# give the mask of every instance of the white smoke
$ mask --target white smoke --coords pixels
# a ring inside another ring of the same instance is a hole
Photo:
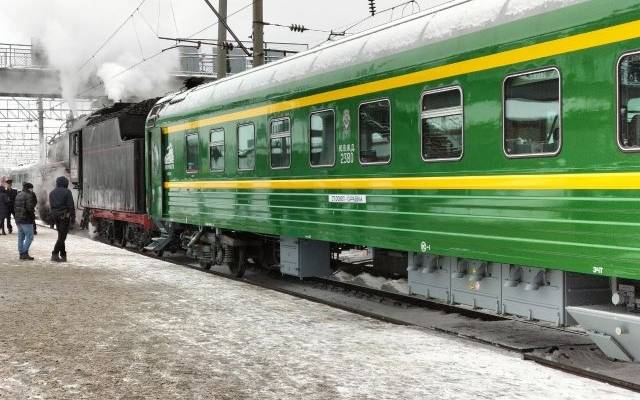
[[[106,62],[99,67],[97,71],[97,75],[104,83],[104,88],[106,93],[109,98],[115,101],[119,101],[131,99],[143,99],[159,95],[169,90],[169,74],[158,74],[148,70],[148,68],[142,68],[129,70],[126,63]]]
[[[153,14],[159,26],[166,23],[168,15],[158,14],[158,2],[151,2],[134,15],[102,49],[96,51],[134,9],[139,1],[112,1],[106,2],[79,0],[47,0],[45,8],[42,0],[23,0],[2,8],[26,35],[37,38],[45,50],[50,67],[58,71],[63,97],[74,108],[74,99],[86,97],[91,87],[100,87],[101,80],[108,96],[115,101],[145,98],[162,95],[170,89],[170,73],[176,69],[178,60],[177,51],[168,51],[151,60],[151,56],[172,44],[158,39],[155,32],[145,23]],[[137,67],[129,68],[145,59],[149,59]]]
[[[103,64],[97,71],[97,75],[101,78],[104,83],[106,93],[109,98],[115,101],[119,101],[128,94],[126,70],[126,67],[123,66],[116,63],[112,63],[108,62]]]

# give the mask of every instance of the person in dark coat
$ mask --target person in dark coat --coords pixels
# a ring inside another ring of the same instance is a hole
[[[33,192],[33,184],[24,181],[22,191],[16,196],[15,205],[15,218],[18,229],[18,249],[21,260],[33,260],[34,258],[30,256],[28,252],[33,239],[33,227],[35,223],[35,205],[36,207],[35,195]]]
[[[57,240],[52,253],[51,261],[58,262],[67,262],[67,255],[65,245],[65,241],[70,227],[75,221],[75,207],[73,197],[71,192],[68,188],[69,182],[66,177],[61,176],[56,179],[56,188],[49,193],[49,203],[51,211],[51,216],[58,232]]]
[[[33,191],[32,189],[29,193],[31,194],[34,205],[34,210],[36,205],[37,206],[38,201],[37,196]],[[37,226],[35,222],[35,211],[34,213],[33,234],[35,235],[39,234],[37,232]]]
[[[9,210],[9,214],[7,218],[7,228],[9,233],[12,233],[13,229],[11,222],[12,214],[15,220],[15,213],[14,209],[15,201],[18,191],[12,187],[12,181],[13,180],[9,179],[5,181],[5,187],[7,196],[9,200],[9,204],[8,208]]]
[[[4,187],[0,186],[0,227],[1,235],[6,235],[5,228],[5,221],[9,216],[9,200]]]

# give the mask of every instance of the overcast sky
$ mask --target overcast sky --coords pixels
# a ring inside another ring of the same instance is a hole
[[[47,24],[58,20],[67,25],[76,25],[80,36],[88,27],[107,36],[140,4],[141,0],[0,0],[0,43],[29,43],[30,37],[37,34],[38,25]],[[324,30],[339,30],[368,16],[368,0],[264,0],[264,21],[286,25],[301,24],[309,28]],[[189,36],[217,19],[202,0],[146,0],[140,10],[136,23],[138,34],[144,35],[146,30],[150,33],[149,24],[161,35],[172,36]],[[293,33],[287,29],[267,26],[265,30],[265,41],[291,41],[314,44],[324,41],[328,34],[315,32]],[[355,28],[350,32],[356,32],[374,24],[379,24],[402,15],[440,3],[446,0],[416,0],[415,4],[398,7],[393,12],[386,12]],[[251,32],[252,10],[250,6],[229,19],[229,24],[241,39],[248,39]],[[378,11],[401,4],[405,0],[374,0]],[[228,0],[229,14],[250,4],[252,0]],[[124,29],[114,40],[135,40],[133,29]],[[213,38],[217,36],[217,28],[213,27],[202,33],[199,37]],[[218,6],[218,0],[211,0],[214,6]],[[96,49],[100,43],[95,43]]]
[[[63,96],[72,109],[76,107],[74,98],[81,97],[81,86],[91,76],[97,75],[101,80],[108,96],[113,100],[124,100],[132,98],[146,98],[166,94],[166,84],[171,72],[177,68],[177,50],[161,52],[175,43],[158,39],[158,36],[188,37],[216,22],[216,17],[203,0],[145,0],[139,10],[135,11],[142,0],[0,0],[0,43],[30,44],[32,38],[39,38],[46,49],[50,65],[59,71]],[[364,23],[354,26],[348,33],[355,33],[449,0],[417,0],[412,4],[401,5],[407,0],[375,0],[377,12],[398,5],[394,10],[369,18],[368,0],[264,0],[264,18],[265,22],[286,25],[296,24],[322,31],[339,31],[366,18]],[[249,40],[252,28],[252,0],[228,0],[228,14],[242,10],[229,18],[228,23],[242,40]],[[265,26],[265,42],[298,42],[313,46],[326,41],[328,32],[313,32],[295,33],[286,28]],[[9,132],[19,136],[20,132],[38,132],[34,121],[26,120],[22,122],[0,121],[0,136]],[[216,39],[218,27],[214,26],[196,35],[202,39]],[[26,160],[0,160],[0,164],[15,165]],[[120,25],[120,30],[110,40],[106,41]],[[54,127],[60,126],[61,121],[52,121]],[[37,155],[37,140],[32,146]],[[219,0],[210,0],[217,8]],[[208,53],[212,49],[201,49]],[[281,47],[274,44],[271,48]]]

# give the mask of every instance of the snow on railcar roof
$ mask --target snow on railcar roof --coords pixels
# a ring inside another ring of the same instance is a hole
[[[206,106],[218,104],[239,98],[252,92],[263,90],[298,81],[314,76],[342,69],[346,67],[365,63],[391,55],[489,28],[527,17],[540,14],[586,1],[580,0],[458,0],[451,3],[446,3],[334,42],[329,42],[287,58],[252,69],[211,83],[193,88],[185,92],[183,100],[166,106],[160,113],[161,117],[180,115]]]

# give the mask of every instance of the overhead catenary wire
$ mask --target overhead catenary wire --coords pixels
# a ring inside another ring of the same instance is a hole
[[[218,21],[216,20],[215,22],[209,25],[208,25],[189,36],[186,38],[190,39],[199,34],[217,25]],[[254,1],[251,1],[251,2],[247,4],[239,9],[233,12],[227,16],[227,20],[233,16],[250,7],[253,5]]]
[[[230,28],[226,21],[227,17],[222,18],[216,9],[209,0],[203,0],[207,5],[217,17],[219,22],[223,24],[226,30],[233,38],[246,55],[250,56],[251,54],[247,48],[237,36],[234,31]]]
[[[108,79],[114,79],[130,71],[147,62],[156,58],[165,52],[175,47],[167,49],[163,49],[142,60],[131,65],[125,69],[109,77]],[[105,42],[83,65],[81,69],[93,59],[112,37],[116,35],[128,21],[129,19],[133,17],[146,0],[144,0],[139,5],[117,30],[113,32]],[[104,85],[104,81],[101,81],[79,92],[76,96],[81,96],[90,92]],[[186,39],[190,39],[199,34],[216,25],[219,22],[217,21],[199,30],[188,36]],[[250,2],[230,14],[227,18],[227,20],[231,17],[245,10],[253,5],[253,1]],[[56,107],[67,102],[63,100],[51,107]],[[148,26],[150,30],[155,33],[151,26]],[[157,33],[155,37],[159,37]]]
[[[150,60],[160,55],[166,51],[179,46],[174,46],[170,48],[161,50],[145,60],[142,60],[121,71],[113,76],[108,79],[112,79],[122,75],[137,67],[145,62]],[[378,14],[387,12],[393,9],[404,6],[411,3],[416,3],[416,0],[409,0],[379,12]],[[441,9],[441,7],[446,5],[460,2],[460,0],[448,0],[430,8],[437,9],[435,8]],[[189,39],[209,28],[216,25],[218,21],[188,36],[186,39]],[[228,16],[227,19],[232,16],[253,5],[254,1],[240,8]],[[101,82],[80,93],[78,93],[81,95],[105,84]],[[326,31],[336,35],[345,35],[346,31],[342,33],[333,31]],[[469,0],[464,1],[462,2],[471,1]],[[347,28],[348,30],[352,28]],[[243,41],[237,40],[241,42]]]
[[[135,19],[131,19],[133,30],[135,34],[140,52],[142,59],[144,59],[145,58],[143,48],[137,29],[135,22]]]
[[[160,23],[161,17],[162,3],[160,0],[158,3],[158,16],[156,28],[155,32],[157,36],[158,35],[160,34]],[[152,29],[151,29],[152,31],[154,30]]]
[[[134,16],[145,3],[148,0],[142,0],[138,5],[125,19],[102,43],[97,49],[97,50],[93,52],[91,56],[82,63],[78,69],[78,72],[84,69],[104,48],[124,27]]]
[[[159,34],[159,21],[160,17],[159,15],[158,21],[158,25],[156,29],[154,29],[150,22],[145,17],[143,13],[138,13],[138,15],[143,21],[147,26],[152,33],[156,36],[160,35]],[[158,3],[161,4],[161,2]]]
[[[409,4],[414,4],[418,6],[418,12],[423,11],[418,0],[408,0],[385,9],[375,12],[375,15],[369,15],[353,23],[346,25],[346,28],[336,28],[332,30],[328,38],[314,47],[319,46],[331,40],[337,36],[343,36],[357,34],[365,31],[354,32],[352,33],[348,31],[373,18],[376,16],[390,12],[392,13],[392,21],[393,19],[393,14],[394,10],[400,7],[403,7],[403,11]],[[470,1],[470,0],[446,0],[430,6],[425,9],[425,12],[431,10],[437,10],[433,12],[438,12],[453,6]]]
[[[313,28],[309,28],[301,24],[295,24],[285,25],[277,23],[273,23],[264,21],[261,23],[266,26],[272,26],[277,27],[286,28],[293,32],[297,32],[301,33],[306,31],[324,33],[332,33],[332,31],[330,30],[319,29]]]
[[[371,14],[342,30],[342,31],[346,32],[352,29],[370,19],[376,16],[390,12],[392,12],[396,9],[400,7],[404,7],[408,5],[413,3],[418,5],[420,11],[419,3],[415,0],[409,0],[404,2],[385,9],[379,11],[375,11],[375,5],[374,10]],[[447,4],[446,3],[441,4]]]
[[[179,33],[178,26],[173,5],[173,0],[170,0],[169,2],[170,8],[172,15],[173,20],[176,34],[177,36],[181,35]]]

